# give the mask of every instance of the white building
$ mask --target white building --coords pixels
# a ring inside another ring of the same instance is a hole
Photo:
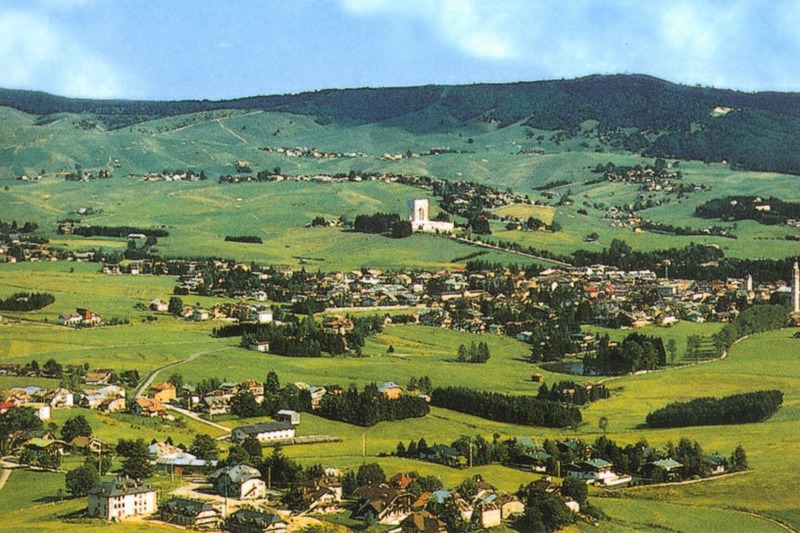
[[[242,442],[249,436],[253,436],[261,443],[283,440],[294,438],[295,434],[295,428],[291,423],[283,421],[262,423],[239,427],[234,429],[231,436],[232,442]]]
[[[101,518],[111,521],[117,521],[129,517],[145,517],[154,514],[157,510],[157,491],[148,485],[130,480],[113,480],[104,482],[90,490],[88,498],[88,513],[90,517]]]
[[[450,222],[436,221],[429,220],[429,203],[427,199],[409,199],[408,205],[409,220],[412,226],[412,230],[416,231],[431,232],[452,232],[454,229],[454,223]]]

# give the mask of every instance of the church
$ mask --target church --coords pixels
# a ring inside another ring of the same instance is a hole
[[[432,232],[452,232],[454,229],[454,222],[434,221],[429,220],[429,203],[427,199],[409,199],[408,205],[409,220],[412,226],[413,231]]]

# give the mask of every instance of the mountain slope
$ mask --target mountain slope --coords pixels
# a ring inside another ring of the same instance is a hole
[[[654,156],[711,161],[727,161],[748,169],[800,174],[800,154],[796,148],[800,130],[800,93],[749,93],[679,85],[648,76],[634,75],[594,76],[572,80],[445,86],[327,90],[292,95],[260,96],[224,101],[199,100],[174,102],[72,99],[31,91],[0,90],[0,104],[39,116],[38,123],[44,125],[64,113],[76,113],[88,117],[86,123],[108,130],[136,126],[155,119],[219,110],[280,112],[311,117],[320,125],[349,126],[378,124],[414,133],[455,132],[481,121],[502,128],[517,122],[535,130],[562,131],[564,137],[592,136],[611,149]],[[588,120],[597,124],[590,132],[578,131]]]

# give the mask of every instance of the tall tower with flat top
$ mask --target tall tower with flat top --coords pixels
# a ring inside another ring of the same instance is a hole
[[[796,313],[800,313],[800,267],[795,260],[793,268],[792,300],[793,312]]]

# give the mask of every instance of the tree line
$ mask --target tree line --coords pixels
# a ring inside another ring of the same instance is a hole
[[[787,308],[782,305],[755,305],[744,310],[731,322],[727,324],[717,333],[713,336],[716,352],[719,357],[726,351],[739,339],[751,334],[779,329],[786,326],[788,321],[788,315]]]
[[[396,399],[392,399],[381,393],[373,382],[367,385],[361,393],[353,384],[342,395],[327,394],[322,398],[319,408],[314,413],[329,419],[366,427],[373,426],[379,422],[423,417],[429,413],[429,407],[424,398],[413,396],[402,395]]]
[[[783,393],[778,390],[763,390],[752,392],[737,394],[720,398],[705,397],[697,398],[687,402],[673,402],[662,408],[649,413],[645,419],[649,428],[666,428],[705,425],[720,425],[750,423],[764,421],[776,413],[783,400]]]
[[[576,383],[572,381],[560,381],[555,383],[548,389],[547,383],[542,383],[537,394],[537,398],[541,400],[547,400],[554,402],[568,403],[578,405],[583,405],[601,399],[606,399],[610,397],[610,393],[607,387],[603,384],[597,384],[587,385]]]
[[[360,214],[355,217],[353,227],[354,231],[364,233],[383,234],[387,234],[395,238],[403,238],[411,236],[412,232],[412,227],[410,221],[402,220],[397,213],[383,213],[381,212],[370,215]]]
[[[653,370],[660,366],[666,365],[666,351],[662,339],[657,336],[648,336],[637,333],[631,333],[620,343],[611,342],[607,334],[599,337],[595,355],[588,355],[584,357],[584,373],[594,373],[606,375],[616,375],[634,372],[642,370]]]
[[[261,237],[255,236],[241,235],[243,236],[226,236],[225,239],[226,242],[254,243],[260,244],[264,243]]]
[[[0,310],[13,311],[32,311],[41,309],[55,302],[55,298],[52,294],[46,293],[36,293],[18,292],[5,299],[0,300]]]
[[[126,237],[131,234],[142,234],[151,237],[169,237],[169,232],[163,229],[157,228],[140,228],[129,226],[77,226],[71,228],[72,234],[88,237],[96,236],[113,237]],[[62,225],[58,227],[57,234],[64,234],[67,232]]]
[[[528,396],[515,396],[476,390],[463,387],[434,388],[431,395],[431,405],[445,408],[491,420],[526,425],[562,428],[572,426],[577,426],[582,420],[581,413],[577,408]]]

